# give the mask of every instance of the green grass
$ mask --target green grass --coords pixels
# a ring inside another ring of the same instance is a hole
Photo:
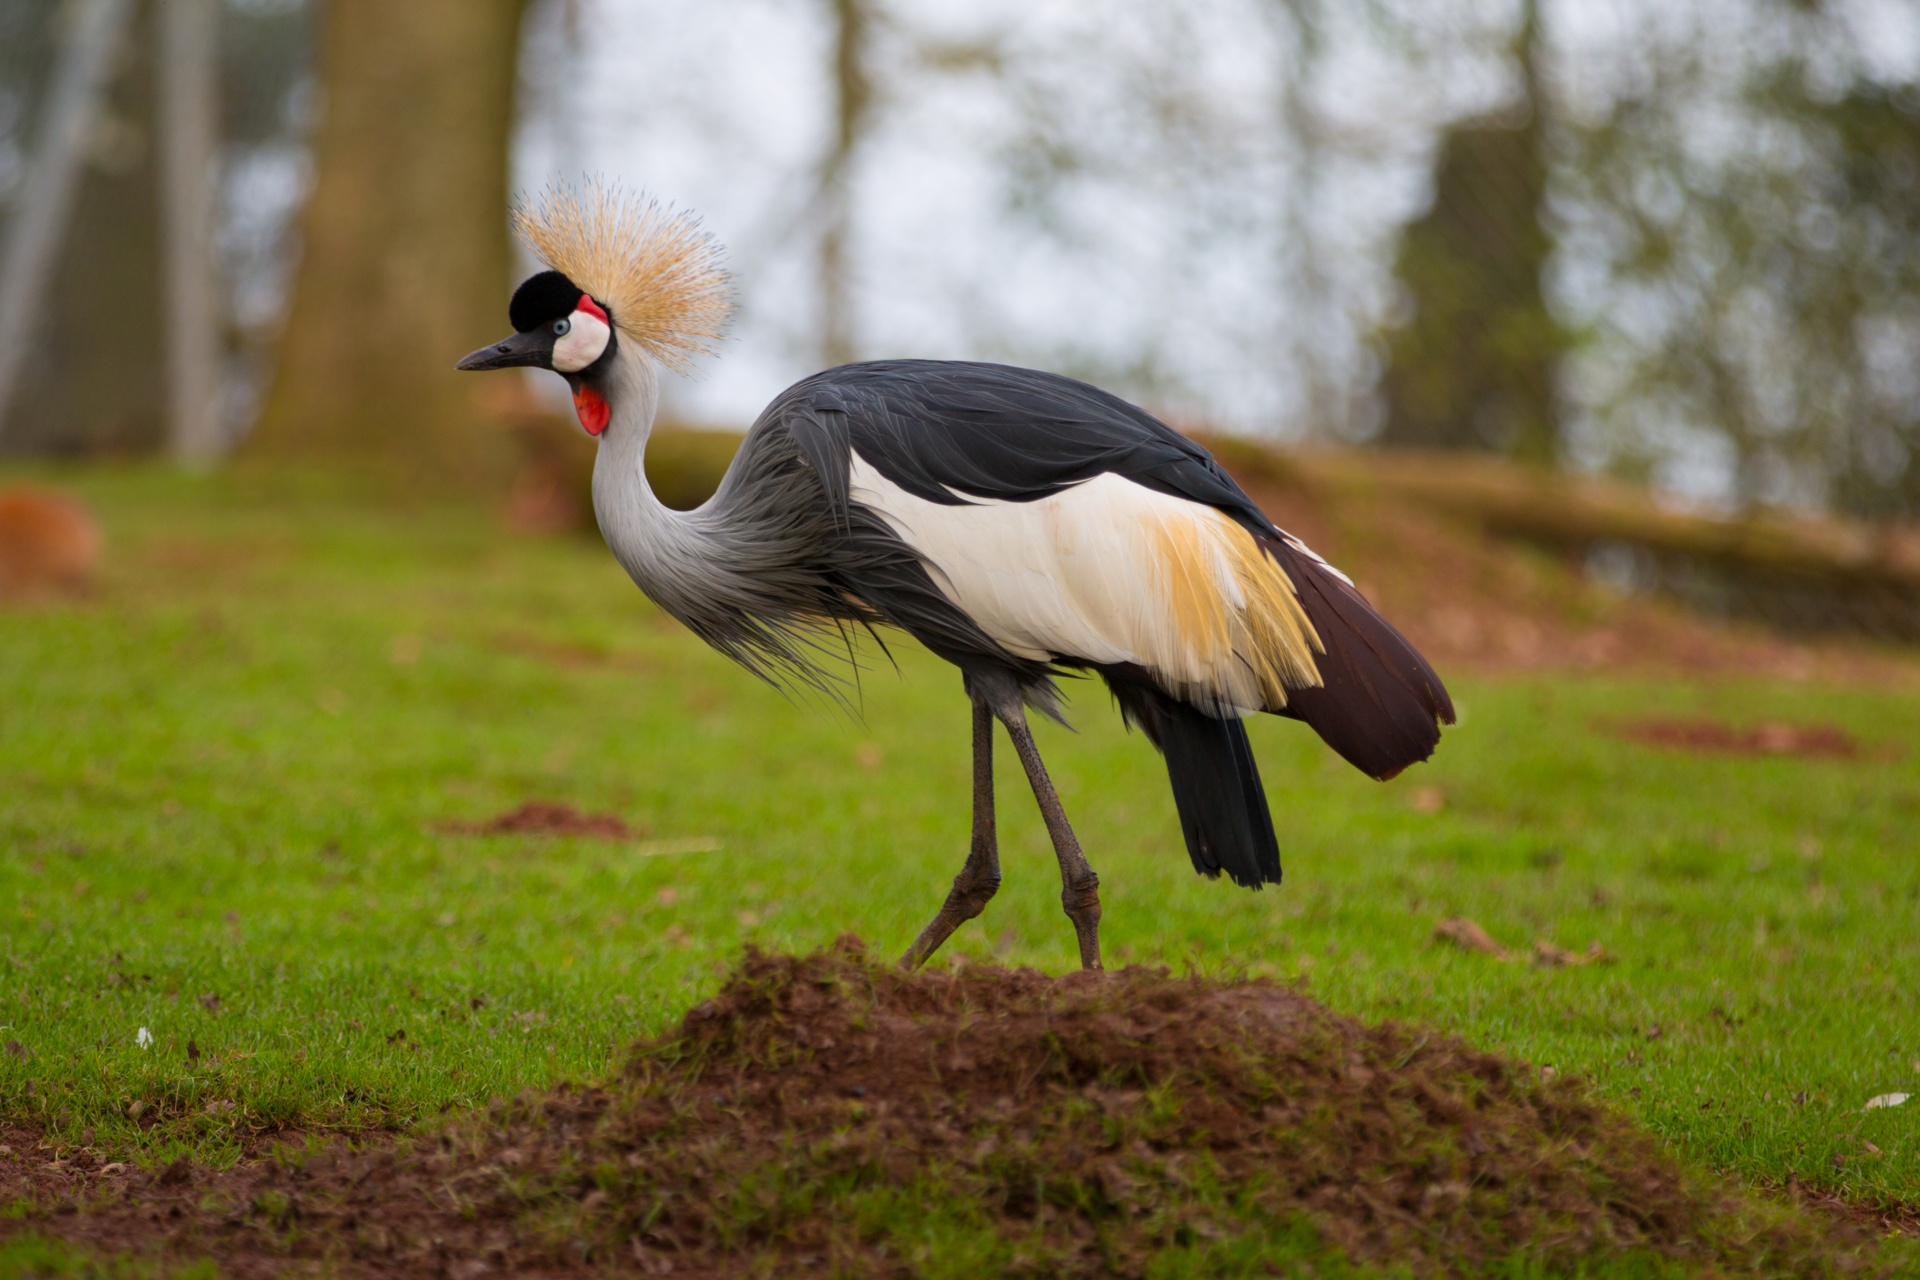
[[[95,599],[0,614],[0,1038],[22,1047],[0,1055],[0,1118],[139,1159],[232,1156],[238,1134],[268,1126],[397,1126],[563,1078],[591,1078],[702,995],[744,942],[805,949],[852,930],[886,953],[902,949],[937,905],[965,853],[968,712],[954,671],[902,644],[898,674],[872,654],[857,717],[781,697],[730,667],[644,601],[596,542],[504,539],[482,512],[428,507],[396,516],[278,479],[189,480],[136,468],[68,475],[109,526],[109,572]],[[1863,1113],[1872,1095],[1920,1088],[1920,701],[1914,692],[1652,679],[1454,678],[1462,719],[1433,762],[1384,787],[1344,767],[1302,727],[1267,717],[1252,728],[1282,838],[1287,884],[1255,895],[1190,872],[1158,760],[1089,684],[1071,689],[1077,734],[1042,725],[1041,744],[1102,882],[1108,959],[1294,976],[1338,1010],[1416,1022],[1592,1080],[1700,1167],[1920,1200],[1920,1103]],[[1000,755],[1005,889],[950,951],[1065,972],[1076,955],[1044,833],[1004,743]],[[1840,723],[1875,748],[1855,762],[1694,756],[1636,746],[1602,731],[1610,717],[1690,713]],[[535,797],[617,812],[651,832],[640,843],[445,835],[436,821],[482,817]],[[1603,944],[1613,964],[1547,970],[1436,946],[1434,924],[1457,913],[1477,919],[1509,946]],[[1437,814],[1411,803],[1428,786],[1445,793]]]
[[[21,1277],[25,1280],[217,1280],[220,1271],[209,1260],[177,1265],[128,1255],[103,1255],[34,1233],[0,1241],[0,1276]]]

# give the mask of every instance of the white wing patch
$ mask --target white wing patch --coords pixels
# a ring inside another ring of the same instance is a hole
[[[1157,675],[1171,693],[1227,714],[1284,707],[1288,688],[1321,684],[1313,654],[1324,651],[1285,573],[1244,529],[1216,509],[1155,491],[1108,473],[1030,503],[961,496],[965,505],[946,505],[917,498],[886,478],[855,451],[851,457],[850,498],[877,513],[931,564],[938,588],[996,641],[1017,655],[1031,659],[1076,658],[1098,663],[1136,663]]]

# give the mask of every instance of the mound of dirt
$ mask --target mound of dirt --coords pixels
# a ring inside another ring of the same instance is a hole
[[[518,834],[540,834],[624,840],[641,837],[644,832],[631,827],[617,815],[584,813],[565,803],[532,801],[483,821],[448,821],[437,824],[438,829],[451,834],[487,835]]]
[[[751,953],[723,989],[662,1038],[638,1046],[627,1070],[607,1085],[502,1103],[420,1140],[251,1163],[217,1175],[179,1163],[161,1172],[40,1169],[28,1226],[105,1246],[217,1256],[232,1275],[270,1274],[299,1258],[348,1274],[984,1274],[1093,1275],[1268,1273],[1311,1258],[1345,1275],[1337,1254],[1422,1275],[1599,1273],[1609,1259],[1638,1274],[1850,1275],[1866,1234],[1818,1230],[1795,1212],[1686,1177],[1650,1137],[1590,1099],[1580,1086],[1427,1033],[1342,1019],[1294,990],[1266,981],[1221,982],[1138,968],[1062,978],[978,966],[911,976],[873,964],[856,941],[804,958]]]

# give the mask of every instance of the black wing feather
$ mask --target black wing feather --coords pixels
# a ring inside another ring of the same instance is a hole
[[[784,392],[766,412],[811,428],[843,424],[848,445],[889,480],[923,500],[958,506],[970,497],[1015,501],[1037,500],[1110,471],[1152,488],[1220,508],[1253,528],[1278,533],[1206,450],[1141,409],[1096,387],[1054,374],[994,364],[901,359],[843,366],[811,376]]]
[[[1243,721],[1217,719],[1159,690],[1137,669],[1106,668],[1102,671],[1128,724],[1140,728],[1165,759],[1183,833],[1195,871],[1212,879],[1224,871],[1236,884],[1253,889],[1282,880],[1275,828]]]

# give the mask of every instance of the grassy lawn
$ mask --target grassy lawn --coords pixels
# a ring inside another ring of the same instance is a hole
[[[644,601],[597,542],[503,539],[483,513],[449,508],[385,514],[318,489],[246,477],[196,481],[133,468],[65,476],[109,526],[109,570],[95,599],[0,614],[0,1042],[0,1120],[142,1160],[232,1156],[238,1135],[268,1127],[397,1126],[563,1078],[590,1079],[709,990],[744,943],[811,949],[848,930],[896,953],[937,906],[966,849],[968,711],[951,668],[902,645],[897,674],[872,654],[855,715],[785,699],[731,668]],[[1302,727],[1267,717],[1252,729],[1282,837],[1287,884],[1255,895],[1190,872],[1158,759],[1089,685],[1072,690],[1077,732],[1037,731],[1103,885],[1108,959],[1292,976],[1341,1012],[1419,1023],[1593,1081],[1697,1165],[1872,1197],[1920,1198],[1920,1103],[1863,1112],[1869,1097],[1920,1088],[1920,696],[1872,690],[1651,678],[1453,678],[1463,717],[1433,762],[1384,787],[1344,767]],[[1000,754],[1005,890],[949,952],[1065,972],[1076,955],[1043,830],[1005,745]],[[1732,721],[1833,721],[1869,745],[1856,760],[1701,756],[1634,745],[1604,730],[1613,718],[1699,713]],[[617,813],[646,832],[634,841],[449,835],[436,823],[483,818],[535,798]],[[1602,945],[1612,963],[1551,970],[1436,945],[1436,923],[1469,915],[1509,947]]]

